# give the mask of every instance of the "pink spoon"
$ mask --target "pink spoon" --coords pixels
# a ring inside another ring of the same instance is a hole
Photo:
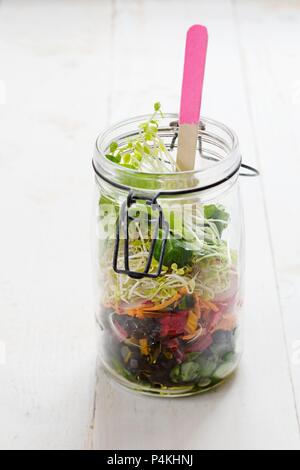
[[[193,25],[188,29],[186,40],[185,56],[179,119],[179,130],[177,160],[177,164],[181,171],[193,170],[194,169],[200,114],[202,93],[208,40],[208,34],[205,26],[197,25]]]

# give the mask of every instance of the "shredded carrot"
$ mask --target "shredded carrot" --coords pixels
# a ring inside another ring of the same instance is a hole
[[[125,312],[125,314],[129,315],[130,316],[135,316],[139,318],[143,318],[144,316],[144,312],[142,308],[140,307],[136,307],[134,308],[127,308]]]
[[[147,312],[151,313],[152,312],[158,312],[165,309],[167,307],[171,305],[187,293],[187,289],[186,288],[182,288],[173,296],[169,299],[160,304],[156,305],[150,307],[146,305],[140,307],[134,308],[130,308],[126,309],[126,314],[132,316],[143,317]]]
[[[149,348],[148,343],[146,338],[142,338],[144,339],[140,339],[139,342],[141,350],[141,354],[146,356],[149,355]]]
[[[219,310],[219,309],[213,302],[204,300],[202,299],[200,299],[200,301],[201,305],[205,308],[207,308],[215,312],[218,312]]]
[[[184,295],[187,293],[187,289],[186,288],[182,288],[172,297],[161,304],[150,307],[145,306],[144,309],[144,310],[149,311],[157,311],[162,310],[171,305],[178,300]]]

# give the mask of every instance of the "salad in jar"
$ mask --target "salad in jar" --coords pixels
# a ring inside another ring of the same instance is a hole
[[[219,202],[202,203],[198,196],[189,196],[178,203],[185,212],[185,217],[179,217],[171,201],[161,202],[162,212],[168,226],[167,237],[161,227],[155,230],[157,219],[156,208],[137,198],[128,211],[131,226],[124,240],[118,240],[117,260],[118,270],[112,261],[116,256],[116,240],[111,235],[119,223],[121,204],[114,194],[101,191],[98,216],[99,224],[106,225],[107,206],[115,212],[116,218],[112,220],[113,230],[103,231],[98,244],[97,262],[99,291],[97,320],[101,330],[101,358],[107,368],[123,385],[146,393],[177,396],[198,393],[216,386],[232,374],[238,363],[239,312],[241,301],[238,252],[229,245],[225,235],[231,222],[229,210]],[[170,172],[179,170],[169,148],[158,134],[162,114],[160,104],[156,103],[151,117],[140,125],[138,135],[118,142],[113,140],[107,149],[106,158],[118,166],[144,172]]]

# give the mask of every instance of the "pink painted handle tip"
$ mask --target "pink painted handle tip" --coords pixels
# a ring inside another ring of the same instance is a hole
[[[206,27],[201,25],[193,25],[188,30],[186,38],[186,42],[184,68],[182,87],[179,121],[179,124],[191,124],[198,123],[200,118],[200,114],[202,93],[205,67],[208,38],[208,35]]]

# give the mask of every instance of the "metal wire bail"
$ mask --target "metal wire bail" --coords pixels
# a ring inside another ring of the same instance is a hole
[[[113,268],[116,273],[121,274],[125,274],[134,279],[140,279],[144,277],[152,278],[156,278],[160,276],[162,269],[163,263],[169,231],[169,225],[164,217],[163,211],[160,205],[157,201],[158,194],[151,198],[148,196],[140,194],[136,194],[132,191],[130,191],[127,198],[122,205],[119,218],[116,225],[116,235],[113,260]],[[153,212],[158,212],[158,215],[157,219],[151,219],[155,224],[148,257],[144,271],[140,272],[130,270],[129,255],[129,222],[137,220],[129,214],[129,210],[132,205],[141,200],[145,201]],[[157,269],[155,273],[148,273],[152,265],[155,247],[158,239],[162,240],[159,260]],[[122,232],[124,236],[124,268],[119,268],[120,233]]]

